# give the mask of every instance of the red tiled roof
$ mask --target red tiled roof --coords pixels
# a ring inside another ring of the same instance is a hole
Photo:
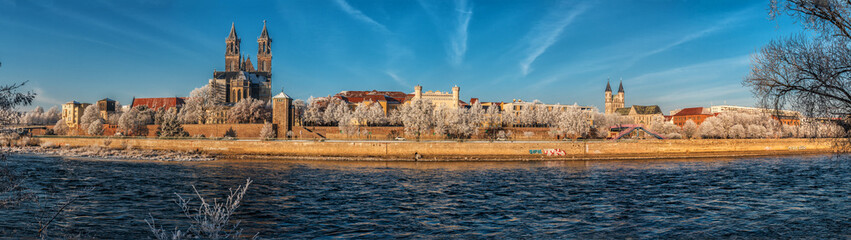
[[[185,98],[179,97],[169,97],[167,98],[137,98],[133,99],[132,105],[130,106],[134,108],[138,106],[145,106],[152,109],[156,109],[164,107],[168,109],[181,106],[185,103]]]
[[[403,92],[393,91],[381,91],[373,90],[371,91],[345,91],[338,93],[333,96],[349,103],[359,103],[365,101],[371,101],[375,102],[380,101],[394,102],[403,103],[407,99],[409,94]]]
[[[677,116],[696,115],[711,115],[709,114],[704,114],[703,112],[704,108],[702,107],[696,107],[692,108],[686,108],[681,110],[672,116]]]

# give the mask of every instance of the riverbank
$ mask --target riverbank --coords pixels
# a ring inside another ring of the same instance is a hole
[[[568,141],[529,141],[523,142],[501,141],[496,142],[406,141],[277,141],[186,139],[112,139],[108,141],[97,138],[51,137],[40,139],[43,146],[83,147],[94,146],[109,148],[186,152],[209,155],[218,158],[255,158],[311,160],[364,160],[387,161],[412,161],[419,155],[418,161],[524,161],[547,160],[594,160],[615,159],[619,160],[638,159],[716,157],[727,157],[832,153],[837,140],[831,139],[715,139],[669,140],[607,141],[572,142]]]
[[[167,161],[208,161],[215,160],[215,158],[206,154],[193,152],[141,149],[126,149],[108,148],[100,146],[74,146],[57,147],[49,146],[24,146],[6,147],[0,148],[0,152],[7,154],[30,154],[44,156],[67,157],[122,160],[144,160]]]

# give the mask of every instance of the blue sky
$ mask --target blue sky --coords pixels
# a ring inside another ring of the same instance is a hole
[[[800,32],[800,27],[788,19],[768,20],[767,1],[505,1],[498,0],[414,1],[341,0],[275,1],[33,1],[0,0],[0,83],[29,80],[27,87],[39,93],[35,104],[47,107],[72,100],[91,102],[108,96],[128,105],[132,97],[156,97],[185,96],[193,89],[206,83],[214,69],[224,69],[225,38],[233,21],[242,40],[242,50],[254,58],[263,20],[267,20],[269,33],[273,39],[273,95],[282,88],[293,98],[332,95],[343,90],[390,90],[410,92],[417,83],[427,90],[449,90],[454,85],[460,86],[462,100],[476,97],[486,101],[539,100],[549,103],[578,104],[602,107],[605,82],[610,77],[614,88],[622,77],[625,87],[627,105],[660,105],[664,112],[677,108],[721,104],[754,105],[754,100],[749,90],[741,85],[741,80],[749,71],[751,55],[770,40]]]

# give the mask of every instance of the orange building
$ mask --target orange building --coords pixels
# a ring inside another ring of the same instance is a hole
[[[709,108],[699,107],[695,107],[693,108],[686,108],[679,111],[672,115],[672,120],[674,124],[682,128],[688,120],[691,120],[699,126],[706,118],[716,116],[711,112]]]

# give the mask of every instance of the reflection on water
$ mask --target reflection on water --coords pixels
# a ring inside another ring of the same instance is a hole
[[[167,219],[182,219],[172,193],[190,193],[194,184],[204,196],[220,196],[249,177],[255,180],[237,214],[246,232],[260,232],[260,236],[272,238],[306,238],[319,236],[385,238],[395,237],[480,238],[671,238],[722,238],[737,237],[760,238],[842,238],[851,235],[851,184],[851,164],[848,157],[810,156],[728,159],[617,161],[471,162],[353,162],[243,160],[222,160],[210,162],[165,162],[68,159],[19,156],[10,158],[9,165],[27,173],[30,180],[27,187],[44,196],[58,195],[90,186],[95,188],[93,194],[61,217],[52,231],[59,234],[81,234],[98,238],[123,238],[127,236],[149,236],[143,219],[150,213],[169,226],[182,223]],[[4,236],[32,236],[32,203],[0,211],[0,233]]]

